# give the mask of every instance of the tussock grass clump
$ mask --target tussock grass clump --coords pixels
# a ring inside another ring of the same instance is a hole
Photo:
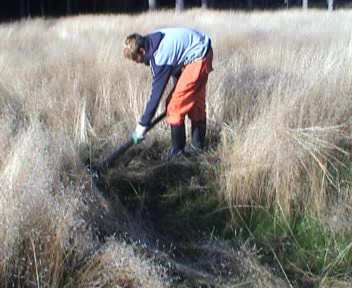
[[[65,185],[60,179],[63,154],[46,129],[36,120],[26,128],[22,128],[14,138],[10,151],[1,170],[0,178],[2,184],[0,190],[0,238],[2,245],[0,246],[2,278],[5,286],[15,282],[20,286],[27,286],[33,283],[43,286],[59,287],[63,276],[66,258],[75,248],[76,259],[82,257],[91,247],[92,235],[88,233],[77,233],[76,237],[74,231],[82,230],[85,222],[81,216],[86,209],[79,188],[72,185]],[[11,275],[10,279],[5,277]]]
[[[155,266],[150,260],[143,259],[139,256],[137,256],[132,247],[124,243],[119,243],[115,241],[108,241],[105,245],[90,258],[77,274],[74,287],[133,287],[158,288],[169,287],[161,277],[161,275],[165,275],[165,271],[160,267]]]
[[[108,287],[133,287],[167,287],[167,282],[162,278],[165,272],[151,261],[143,260],[135,250],[118,240],[111,239],[106,245],[102,247],[95,233],[97,223],[106,221],[103,214],[111,212],[104,210],[96,191],[91,189],[91,184],[84,174],[80,175],[74,161],[76,156],[70,149],[69,142],[64,143],[63,138],[53,138],[45,127],[34,119],[29,126],[21,129],[13,140],[11,150],[1,170],[0,179],[2,184],[0,190],[0,257],[0,273],[1,287],[26,287],[34,285],[42,287],[87,287],[108,285]],[[117,220],[114,229],[119,229]]]
[[[342,158],[349,154],[348,148],[343,144],[351,138],[351,115],[352,99],[350,93],[352,81],[350,70],[345,64],[351,61],[351,50],[343,47],[349,47],[351,39],[335,21],[329,18],[317,19],[312,17],[312,22],[321,21],[322,25],[335,25],[335,29],[340,32],[334,37],[329,32],[320,38],[306,39],[306,33],[316,34],[316,30],[290,31],[291,25],[284,26],[278,35],[273,31],[260,32],[262,37],[254,36],[252,50],[246,53],[244,61],[234,60],[232,64],[235,71],[230,74],[226,80],[230,88],[226,86],[222,88],[225,92],[227,105],[224,111],[224,119],[230,124],[225,132],[223,182],[223,197],[232,205],[249,204],[253,205],[278,206],[287,214],[293,208],[318,214],[325,208],[329,201],[338,198],[338,194],[343,192],[338,189],[340,179],[334,177]],[[295,39],[295,43],[288,44],[289,39]]]

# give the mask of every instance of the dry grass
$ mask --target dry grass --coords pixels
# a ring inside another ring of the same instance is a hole
[[[349,193],[338,189],[339,185],[333,175],[338,171],[339,160],[345,155],[349,155],[348,147],[341,145],[351,140],[351,110],[352,104],[351,89],[352,85],[351,68],[345,64],[351,62],[352,52],[352,41],[343,19],[349,19],[348,14],[334,15],[321,13],[298,16],[284,13],[277,19],[258,25],[257,31],[252,31],[249,45],[239,51],[241,57],[233,57],[228,65],[232,70],[225,78],[228,86],[223,86],[227,103],[224,116],[229,125],[228,129],[224,134],[224,198],[234,205],[249,203],[255,205],[262,203],[270,206],[276,203],[287,214],[292,206],[316,213],[326,207],[328,194]],[[227,91],[229,85],[232,89]]]
[[[166,287],[166,284],[159,277],[165,273],[165,271],[158,268],[150,261],[143,259],[139,256],[136,255],[131,246],[124,243],[118,243],[115,241],[111,241],[106,243],[85,265],[77,274],[78,276],[73,287],[134,287],[157,288]]]
[[[221,127],[223,138],[221,152],[223,156],[222,189],[220,196],[228,201],[229,205],[266,203],[270,205],[279,204],[285,212],[289,212],[293,202],[303,209],[317,211],[326,206],[328,192],[351,194],[337,183],[334,169],[347,148],[339,144],[351,141],[352,81],[352,39],[350,34],[351,12],[341,11],[331,14],[315,11],[304,13],[298,11],[246,14],[242,13],[193,10],[177,15],[168,11],[137,16],[85,16],[49,20],[35,19],[0,26],[0,207],[0,287],[17,286],[60,287],[64,284],[100,287],[167,287],[159,270],[126,246],[114,240],[102,248],[93,236],[87,215],[91,210],[86,197],[95,197],[80,163],[81,152],[97,158],[106,156],[116,145],[125,139],[141,112],[149,92],[151,76],[148,69],[126,62],[121,53],[123,37],[134,31],[144,33],[162,26],[183,25],[193,26],[209,33],[213,40],[215,55],[214,64],[215,70],[210,79],[208,90],[208,115],[210,127]],[[148,139],[165,138],[166,126],[162,125]]]

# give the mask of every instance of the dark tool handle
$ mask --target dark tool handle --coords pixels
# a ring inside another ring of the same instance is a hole
[[[127,142],[123,144],[119,147],[106,159],[99,164],[98,167],[99,170],[105,170],[112,166],[113,163],[122,155],[132,146],[133,146],[133,140],[131,137]],[[161,114],[153,120],[147,128],[146,133],[149,131],[162,120],[166,117],[166,112],[164,112]]]

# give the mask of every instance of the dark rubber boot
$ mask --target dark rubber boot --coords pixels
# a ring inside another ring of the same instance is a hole
[[[199,151],[203,150],[205,142],[206,130],[206,120],[202,120],[204,121],[193,121],[191,122],[192,134],[192,148],[197,151]]]
[[[186,141],[185,124],[184,123],[180,125],[171,125],[171,137],[172,147],[170,153],[171,158],[173,156],[179,155],[184,153],[184,149],[185,147]]]

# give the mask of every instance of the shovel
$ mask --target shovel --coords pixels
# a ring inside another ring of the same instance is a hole
[[[117,148],[109,157],[97,164],[93,165],[89,164],[91,163],[86,163],[86,165],[87,169],[94,179],[99,180],[100,176],[100,174],[108,169],[113,166],[116,161],[132,146],[134,145],[132,137],[128,140],[128,141]],[[146,133],[152,129],[161,121],[166,117],[166,109],[164,112],[151,121],[150,126],[146,129]],[[166,99],[166,108],[176,87],[177,81],[175,81],[173,87],[170,91]]]
[[[111,155],[102,161],[94,165],[88,164],[87,167],[88,171],[89,171],[93,178],[99,179],[100,177],[100,173],[101,173],[114,166],[114,163],[123,155],[124,155],[127,150],[134,145],[132,137],[130,137],[130,139],[126,142],[120,146],[114,151],[113,151]],[[147,129],[146,128],[146,133],[152,129],[155,126],[162,120],[164,119],[166,115],[166,111],[163,112],[163,113],[158,116],[152,121]]]

